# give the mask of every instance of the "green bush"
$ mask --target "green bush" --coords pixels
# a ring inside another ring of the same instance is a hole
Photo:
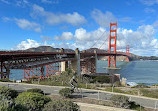
[[[17,104],[15,104],[14,100],[10,99],[12,100],[9,100],[2,96],[0,102],[0,111],[27,111],[29,110],[25,107],[21,105]]]
[[[52,101],[46,104],[44,107],[43,111],[79,111],[79,106],[71,101],[65,100],[58,100],[56,101]]]
[[[143,109],[145,108],[141,106],[141,110],[140,108],[140,105],[135,103],[136,102],[131,101],[130,103],[130,107],[129,108],[133,110],[142,111],[147,111]]]
[[[70,69],[68,68],[67,67],[66,71],[68,74],[68,75],[74,72]]]
[[[5,99],[1,99],[0,102],[0,111],[7,111],[11,110],[11,108],[9,104],[10,102],[10,100]]]
[[[125,96],[121,95],[113,95],[110,99],[115,106],[121,108],[129,108],[130,106],[129,98]]]
[[[24,93],[19,94],[15,100],[15,103],[23,106],[27,108],[28,109],[30,110],[28,111],[38,111],[40,110],[45,106],[43,105],[47,103],[52,100],[48,97],[39,93],[26,92],[22,92]]]
[[[132,87],[133,88],[150,88],[150,87],[142,83],[142,84],[137,85]]]
[[[0,89],[0,95],[1,95],[7,98],[13,99],[17,97],[18,96],[18,92],[17,91],[10,88],[4,87],[6,86],[1,86]]]
[[[122,93],[126,93],[126,92],[117,88],[113,87],[113,92]],[[112,92],[112,87],[109,87],[104,90],[106,91]]]
[[[67,98],[71,97],[71,96],[73,92],[70,88],[64,88],[60,90],[59,93],[60,95]]]
[[[100,76],[99,77],[95,77],[93,80],[93,82],[106,83],[110,83],[110,78],[105,76],[104,77]]]
[[[31,89],[28,89],[27,92],[32,92],[39,93],[44,95],[44,93],[41,89],[35,88]]]
[[[0,82],[13,82],[8,79],[0,79]]]
[[[122,86],[120,82],[121,81],[116,81],[114,84],[115,87],[121,87]]]

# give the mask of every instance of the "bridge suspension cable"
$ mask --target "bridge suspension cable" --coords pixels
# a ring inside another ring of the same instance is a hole
[[[105,33],[107,31],[105,30],[102,34],[97,40],[90,48],[93,48],[98,42]]]
[[[107,37],[104,42],[100,45],[99,49],[101,49],[104,44],[105,44],[108,39],[108,37]]]

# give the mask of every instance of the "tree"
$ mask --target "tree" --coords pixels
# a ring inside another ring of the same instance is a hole
[[[57,101],[52,101],[48,103],[44,106],[43,111],[79,111],[79,106],[71,101],[65,100],[55,100]]]
[[[59,93],[60,95],[67,98],[71,97],[71,96],[73,92],[70,88],[64,88],[60,90]]]
[[[105,76],[104,77],[100,76],[96,77],[93,79],[93,82],[106,83],[110,83],[110,78]]]
[[[35,88],[31,89],[28,89],[27,92],[31,92],[43,94],[44,96],[44,93],[41,89]]]
[[[43,105],[47,103],[52,100],[48,97],[42,94],[38,93],[26,92],[22,92],[24,93],[19,94],[15,100],[15,103],[23,106],[27,108],[28,109],[30,110],[28,111],[38,111],[40,110],[45,106]]]
[[[121,95],[115,95],[110,98],[110,99],[115,106],[121,108],[129,108],[130,106],[129,98],[125,96]]]
[[[16,105],[13,99],[11,99],[9,100],[3,96],[1,96],[0,101],[0,111],[27,111],[29,110],[25,107],[21,105],[17,104]]]
[[[4,87],[6,86],[1,86],[0,89],[0,95],[4,96],[5,98],[12,99],[16,98],[18,96],[18,92],[17,91],[10,88]]]

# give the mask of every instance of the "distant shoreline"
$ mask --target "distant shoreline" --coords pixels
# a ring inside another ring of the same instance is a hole
[[[136,61],[158,61],[158,60],[133,60]]]

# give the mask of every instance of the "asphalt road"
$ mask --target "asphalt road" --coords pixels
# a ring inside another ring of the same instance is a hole
[[[6,86],[14,89],[20,91],[24,91],[28,89],[35,88],[39,88],[44,91],[45,94],[58,94],[59,90],[65,87],[57,86],[53,86],[37,85],[30,84],[16,83],[10,83],[0,82],[0,86]],[[115,94],[115,93],[108,92],[102,91],[93,90],[89,89],[79,89],[79,91],[76,91],[75,95],[79,95],[77,96],[81,97],[94,99],[103,100],[109,100],[111,96]],[[129,97],[131,101],[134,101],[142,106],[149,108],[158,109],[158,99],[155,99],[144,97],[135,96],[131,95],[122,94],[120,95],[125,95]]]

